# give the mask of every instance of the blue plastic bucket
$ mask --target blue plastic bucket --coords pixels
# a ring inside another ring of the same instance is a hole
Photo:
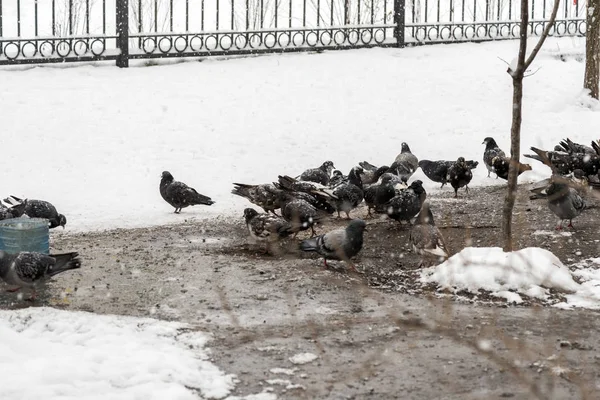
[[[23,251],[37,252],[49,254],[49,225],[47,219],[37,218],[24,218],[13,218],[0,221],[0,249],[8,253],[13,254]]]

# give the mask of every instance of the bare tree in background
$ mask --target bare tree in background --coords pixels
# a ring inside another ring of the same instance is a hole
[[[586,61],[584,81],[584,88],[589,89],[591,98],[599,99],[600,71],[600,0],[587,0],[587,14],[586,21],[587,25],[586,38]]]
[[[538,42],[529,56],[526,58],[529,21],[529,0],[521,0],[520,45],[516,64],[511,63],[507,71],[513,80],[513,99],[511,133],[511,159],[509,168],[508,183],[508,188],[503,209],[502,231],[504,242],[503,248],[505,252],[513,251],[512,222],[512,215],[516,198],[518,171],[520,152],[520,139],[522,115],[523,80],[527,70],[537,55],[554,24],[560,3],[560,0],[555,0],[551,16]]]

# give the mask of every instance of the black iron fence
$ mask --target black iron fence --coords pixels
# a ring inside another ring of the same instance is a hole
[[[238,54],[405,45],[438,42],[475,41],[515,38],[519,35],[520,4],[519,0],[0,0],[0,64],[13,64],[74,61],[115,60],[118,66],[127,66],[130,59]],[[585,35],[585,4],[576,0],[562,0],[560,14],[551,35]],[[553,5],[553,0],[532,0],[530,29],[532,35],[541,34]]]

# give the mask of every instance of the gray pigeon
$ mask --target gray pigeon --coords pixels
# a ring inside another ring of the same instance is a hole
[[[441,233],[435,224],[433,216],[428,201],[425,201],[419,213],[416,218],[415,223],[410,232],[409,241],[412,246],[414,252],[421,256],[419,267],[428,266],[436,260],[446,260],[449,256],[448,248]]]
[[[275,215],[275,211],[281,207],[280,200],[281,189],[277,188],[274,184],[263,184],[253,185],[238,183],[233,183],[234,187],[231,193],[248,199],[252,203],[262,208],[266,212],[271,212]]]
[[[37,288],[53,276],[68,270],[77,269],[81,267],[81,261],[78,257],[78,252],[51,255],[35,252],[20,252],[16,254],[10,254],[0,250],[0,276],[8,285],[17,286],[17,287],[8,291],[17,291],[23,287],[27,287],[32,289],[31,301],[35,299]]]
[[[25,211],[26,203],[21,202],[6,208],[4,204],[0,203],[0,220],[10,219],[15,218],[21,217]],[[11,203],[7,201],[10,199],[6,199],[7,203],[10,205]]]
[[[425,190],[422,185],[422,181],[418,180],[412,182],[410,186],[406,189],[402,190],[395,196],[385,204],[376,208],[376,212],[381,213],[386,213],[390,219],[391,218],[399,222],[406,221],[410,223],[410,219],[418,214],[427,195]]]
[[[24,214],[31,218],[38,218],[47,219],[49,222],[49,228],[52,229],[62,225],[64,230],[67,221],[66,217],[58,212],[54,205],[47,201],[42,200],[28,199],[22,200],[19,198],[12,195],[8,198],[4,200],[8,202],[12,200],[11,202],[25,205],[24,210]]]
[[[332,172],[334,168],[334,165],[332,161],[325,161],[320,167],[316,168],[309,169],[305,171],[300,175],[299,180],[304,181],[308,181],[318,183],[322,185],[328,185],[330,178]]]
[[[359,162],[359,166],[363,168],[363,172],[360,175],[363,185],[366,185],[376,183],[383,174],[387,172],[391,168],[385,165],[380,167],[373,165],[366,161],[361,161],[363,162]]]
[[[293,233],[292,224],[281,217],[266,213],[260,214],[255,210],[251,208],[246,208],[244,211],[244,216],[247,227],[251,237],[258,241],[266,242],[265,253],[268,253],[271,249],[270,247],[272,243]]]
[[[551,183],[546,192],[548,202],[548,206],[553,213],[560,219],[556,229],[561,231],[563,220],[569,220],[568,228],[569,227],[573,228],[572,221],[575,217],[579,216],[586,206],[584,199],[581,196],[574,188],[570,187],[568,179],[560,175],[554,174],[551,178]]]
[[[483,159],[485,165],[488,171],[488,177],[490,176],[490,172],[496,173],[495,169],[493,165],[493,160],[495,157],[506,158],[504,151],[499,148],[495,140],[490,137],[486,137],[482,143],[486,145],[484,152]]]
[[[363,244],[363,233],[366,229],[366,224],[364,220],[356,219],[349,222],[348,226],[345,228],[336,229],[325,234],[309,239],[305,240],[300,243],[300,250],[307,252],[316,252],[324,257],[324,264],[327,269],[327,259],[336,260],[341,260],[347,262],[351,269],[357,272],[356,266],[349,260],[361,251]]]
[[[390,172],[395,171],[396,174],[401,177],[403,182],[407,183],[409,178],[412,176],[419,166],[418,159],[415,155],[412,154],[410,148],[404,141],[401,145],[401,153],[397,155],[394,162],[390,167]]]
[[[285,220],[291,223],[295,233],[294,238],[299,231],[306,230],[310,228],[313,236],[317,234],[314,229],[314,224],[329,216],[327,212],[316,208],[305,199],[297,198],[291,193],[284,192],[281,196],[282,206],[282,215]]]
[[[161,195],[165,201],[175,208],[175,213],[180,213],[181,209],[190,206],[201,204],[210,206],[215,203],[210,198],[199,193],[194,189],[181,182],[175,181],[171,173],[167,171],[163,171],[159,188]]]
[[[466,190],[466,193],[468,193],[468,185],[472,179],[473,175],[470,168],[468,166],[464,157],[459,157],[455,163],[451,165],[449,169],[447,175],[447,182],[449,182],[454,189],[455,193],[455,198],[457,198],[458,189],[464,186]]]

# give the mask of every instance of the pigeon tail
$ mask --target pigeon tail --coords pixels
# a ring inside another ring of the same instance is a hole
[[[78,252],[70,252],[72,253],[55,254],[49,255],[56,260],[55,264],[52,268],[48,270],[47,275],[52,276],[56,275],[62,272],[74,269],[77,269],[81,267],[81,261],[78,257]]]
[[[194,196],[191,200],[192,200],[192,204],[198,204],[207,205],[209,206],[215,203],[210,197],[201,194],[197,192],[196,192]]]

